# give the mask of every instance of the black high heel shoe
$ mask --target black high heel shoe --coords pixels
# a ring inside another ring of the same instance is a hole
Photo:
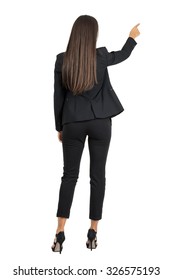
[[[94,229],[90,229],[89,228],[88,233],[87,235],[88,239],[86,243],[86,246],[87,248],[93,250],[91,249],[96,249],[97,245],[97,239],[96,235],[97,233]]]
[[[57,234],[55,236],[54,242],[51,248],[53,252],[59,252],[61,254],[63,248],[62,243],[64,242],[65,238],[64,231],[62,231]]]

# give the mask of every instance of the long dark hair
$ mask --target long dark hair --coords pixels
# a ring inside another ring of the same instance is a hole
[[[91,89],[97,81],[96,68],[96,45],[98,30],[98,25],[97,20],[93,17],[87,15],[83,15],[78,17],[74,23],[71,32],[69,40],[66,51],[64,55],[62,70],[62,80],[65,87],[71,91],[76,95],[80,94],[84,91]]]

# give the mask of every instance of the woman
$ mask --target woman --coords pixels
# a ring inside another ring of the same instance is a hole
[[[90,157],[90,211],[89,216],[91,224],[87,234],[87,248],[94,249],[97,247],[97,230],[98,222],[102,217],[102,211],[105,189],[105,170],[106,162],[111,136],[111,118],[121,113],[124,109],[113,89],[110,82],[107,67],[121,62],[128,58],[136,44],[135,38],[139,35],[138,24],[131,30],[128,38],[124,46],[120,51],[110,52],[104,47],[96,49],[96,44],[98,32],[98,24],[95,18],[85,15],[77,18],[73,25],[67,48],[65,53],[60,53],[56,58],[54,74],[54,102],[55,124],[59,139],[62,143],[63,149],[64,169],[59,194],[59,200],[57,212],[58,224],[54,241],[51,248],[55,252],[62,252],[62,244],[65,240],[64,229],[66,221],[69,217],[75,187],[78,177],[81,158],[85,142],[86,136],[88,136],[88,142]]]

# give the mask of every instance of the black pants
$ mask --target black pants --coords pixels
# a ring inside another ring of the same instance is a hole
[[[59,200],[57,212],[57,217],[62,217],[69,218],[74,192],[75,187],[78,178],[81,158],[85,142],[86,137],[88,134],[88,142],[90,157],[90,209],[89,218],[93,220],[100,220],[102,217],[102,210],[105,191],[105,185],[106,181],[105,174],[105,168],[107,156],[108,151],[111,137],[111,118],[106,118],[104,119],[96,119],[87,121],[68,123],[63,126],[63,138],[62,142],[63,148],[64,170],[63,175],[61,179],[61,184],[59,194]]]

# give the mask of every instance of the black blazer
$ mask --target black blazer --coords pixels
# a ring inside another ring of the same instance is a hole
[[[80,121],[89,120],[97,118],[102,118],[113,117],[121,113],[124,109],[111,85],[108,72],[107,67],[121,62],[128,58],[137,43],[133,38],[129,37],[121,50],[119,51],[108,52],[105,47],[97,48],[96,52],[97,58],[97,77],[98,83],[91,90],[83,92],[81,95],[74,95],[69,91],[64,88],[62,84],[61,73],[63,58],[64,53],[61,53],[56,56],[56,59],[54,73],[54,105],[55,127],[57,131],[61,131],[65,123]]]

